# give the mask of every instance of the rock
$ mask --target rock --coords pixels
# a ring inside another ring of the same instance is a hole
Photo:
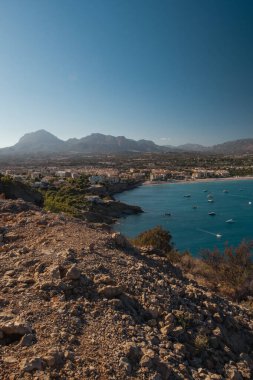
[[[135,343],[131,342],[127,342],[124,347],[124,351],[126,355],[126,356],[132,363],[136,364],[136,362],[138,362],[142,354],[140,347],[138,347]]]
[[[222,333],[220,327],[216,327],[212,332],[212,334],[216,337],[221,337],[222,335]]]
[[[59,266],[52,266],[54,267],[50,268],[50,272],[51,278],[53,281],[56,281],[61,279],[60,269]]]
[[[75,356],[74,352],[67,350],[65,351],[64,352],[64,358],[68,360],[73,361],[75,357]]]
[[[10,322],[3,324],[0,325],[0,333],[1,331],[4,335],[5,336],[14,335],[18,335],[23,336],[23,335],[32,333],[32,329],[31,328],[27,323],[18,321],[13,321],[15,322]]]
[[[171,331],[171,335],[174,335],[172,336],[177,337],[184,332],[184,330],[182,326],[179,326],[175,328]]]
[[[52,368],[56,367],[57,368],[61,367],[63,365],[64,361],[64,355],[62,352],[55,348],[49,350],[46,356],[43,357],[43,361],[47,364],[46,365]]]
[[[114,282],[110,276],[102,274],[98,274],[96,275],[95,275],[93,280],[95,284],[99,284],[112,285]]]
[[[21,371],[26,372],[31,372],[35,370],[42,370],[44,364],[41,358],[37,357],[30,359],[25,359],[21,361],[20,367]]]
[[[185,346],[183,344],[179,343],[175,343],[173,346],[173,351],[177,353],[184,353],[185,351]]]
[[[226,379],[229,380],[243,380],[243,378],[240,373],[240,372],[233,368],[228,368],[226,372]]]
[[[214,313],[213,318],[215,321],[215,322],[220,323],[222,323],[222,319],[219,313],[217,312],[218,313]]]
[[[6,356],[8,357],[3,357],[2,360],[6,363],[12,364],[17,362],[18,361],[17,358],[16,358],[12,356]]]
[[[151,369],[153,365],[153,358],[152,358],[149,356],[145,354],[146,355],[143,355],[140,361],[140,366],[143,367],[148,367],[146,368]]]
[[[126,357],[122,357],[121,359],[120,357],[119,366],[119,367],[124,368],[125,371],[129,374],[131,373],[132,369],[132,367],[128,358]]]
[[[81,273],[80,271],[75,264],[71,266],[71,268],[67,271],[66,275],[66,279],[69,280],[77,280],[81,277]]]
[[[170,368],[168,366],[165,362],[158,360],[155,361],[156,370],[160,373],[162,380],[168,380],[170,378],[171,372]]]
[[[162,308],[156,307],[150,307],[148,310],[148,311],[154,320],[155,319],[156,319],[160,317],[162,313]]]
[[[216,336],[212,336],[214,337],[210,337],[209,342],[210,346],[215,349],[217,349],[219,346],[220,341],[219,340]]]
[[[121,286],[114,286],[108,285],[98,290],[98,294],[106,298],[112,298],[119,297],[123,292],[123,290]]]
[[[174,315],[171,313],[167,313],[164,318],[165,323],[167,324],[169,321],[169,323],[173,323],[175,319]]]
[[[174,326],[173,324],[166,324],[165,326],[160,329],[161,334],[165,336],[166,336],[173,330]]]
[[[28,346],[26,347],[33,345],[35,343],[35,339],[34,335],[30,334],[26,334],[28,335],[24,335],[21,339],[19,344],[23,347]]]
[[[116,232],[112,234],[112,238],[116,245],[122,248],[126,248],[130,246],[130,244],[128,240],[120,233],[118,232]]]

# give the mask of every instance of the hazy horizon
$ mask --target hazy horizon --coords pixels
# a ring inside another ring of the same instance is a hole
[[[253,111],[253,48],[253,1],[221,0],[160,0],[156,2],[149,0],[104,1],[100,0],[60,0],[35,2],[31,0],[13,1],[0,3],[0,52],[1,56],[0,71],[1,84],[0,91],[1,100],[0,111],[0,147],[12,146],[26,133],[44,128],[64,141],[72,137],[80,138],[93,133],[101,133],[116,136],[122,135],[135,140],[148,139],[159,145],[177,145],[191,143],[209,146],[227,141],[252,137]]]

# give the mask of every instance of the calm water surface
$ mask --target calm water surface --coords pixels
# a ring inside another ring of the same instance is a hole
[[[205,183],[181,183],[154,185],[146,185],[117,195],[116,198],[121,201],[127,203],[141,206],[144,211],[143,214],[129,216],[121,219],[115,226],[115,230],[121,232],[128,237],[132,237],[143,231],[152,228],[157,225],[161,225],[171,233],[175,247],[181,251],[189,250],[192,254],[197,255],[200,253],[201,249],[208,248],[212,249],[216,247],[222,249],[226,245],[230,245],[237,246],[243,239],[248,240],[253,240],[253,180],[238,180],[236,181],[221,181]],[[214,212],[215,216],[210,216],[208,212]],[[225,223],[232,218],[233,223]],[[208,199],[213,199],[213,202],[208,202]],[[171,215],[164,215],[169,212]]]

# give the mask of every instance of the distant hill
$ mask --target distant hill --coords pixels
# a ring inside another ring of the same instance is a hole
[[[189,144],[185,144],[177,146],[177,148],[184,151],[195,152],[204,152],[209,150],[210,148],[197,144],[195,144],[187,143]]]
[[[138,141],[121,136],[114,136],[95,133],[79,139],[74,138],[64,141],[58,138],[52,134],[44,130],[39,130],[35,132],[25,134],[14,146],[0,149],[0,155],[12,155],[35,154],[52,154],[56,153],[75,154],[81,153],[88,154],[138,152],[142,153],[149,152],[207,152],[221,154],[253,154],[253,139],[250,138],[227,142],[209,147],[207,147],[197,144],[188,144],[180,145],[176,147],[172,146],[161,146],[157,145],[152,141],[143,139]]]
[[[218,154],[232,154],[230,155],[237,154],[253,154],[253,141],[252,137],[247,139],[241,139],[227,142],[208,147],[203,146],[198,144],[186,144],[178,146],[176,147],[182,151],[189,152],[208,152]]]
[[[253,154],[253,138],[249,138],[247,139],[243,139],[232,141],[226,142],[222,144],[214,145],[211,149],[214,153],[229,154]]]

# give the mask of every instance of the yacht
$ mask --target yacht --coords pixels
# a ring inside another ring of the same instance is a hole
[[[216,215],[216,213],[212,211],[213,212],[209,212],[208,215],[212,216]]]
[[[226,219],[226,223],[232,223],[236,222],[232,219],[228,219],[227,221]]]

